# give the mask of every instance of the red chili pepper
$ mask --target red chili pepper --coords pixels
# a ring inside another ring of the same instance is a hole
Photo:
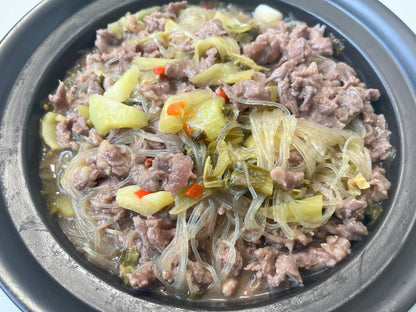
[[[227,96],[225,92],[220,88],[219,87],[216,91],[216,96],[222,97],[226,100],[227,100]]]
[[[150,168],[152,166],[153,158],[146,158],[144,162],[144,165],[146,168]]]
[[[141,190],[136,191],[134,194],[140,198],[140,199],[145,196],[152,193],[153,192],[149,192],[145,190],[141,189]]]
[[[209,4],[205,2],[201,2],[202,6],[203,6],[208,10],[213,8],[209,5]]]
[[[192,198],[196,200],[197,199],[202,195],[203,191],[203,186],[199,184],[195,184],[189,188],[185,193],[185,195]]]
[[[162,75],[165,71],[165,66],[156,66],[153,68],[153,72],[157,75]]]
[[[167,114],[171,116],[175,116],[181,113],[183,110],[186,104],[185,102],[177,102],[170,104],[167,108]]]
[[[183,128],[185,133],[188,137],[192,139],[192,127],[186,122],[183,123]]]

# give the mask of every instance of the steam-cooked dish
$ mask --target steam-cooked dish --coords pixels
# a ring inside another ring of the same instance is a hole
[[[393,155],[384,116],[375,114],[371,102],[379,100],[379,90],[367,88],[348,64],[336,61],[336,53],[342,53],[342,42],[327,34],[323,25],[309,26],[292,18],[283,20],[280,11],[261,4],[251,13],[220,4],[192,6],[183,1],[130,13],[97,32],[95,46],[76,66],[44,103],[47,112],[41,121],[41,134],[45,147],[40,170],[44,194],[51,214],[57,214],[63,232],[90,261],[120,276],[133,288],[153,290],[186,298],[210,298],[245,297],[273,290],[301,285],[304,274],[332,267],[347,257],[351,249],[351,241],[357,241],[367,234],[366,224],[380,212],[380,202],[386,199],[390,184],[381,163]]]

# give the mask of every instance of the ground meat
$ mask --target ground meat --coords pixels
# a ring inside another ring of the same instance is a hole
[[[375,166],[372,170],[372,174],[370,182],[371,189],[366,193],[368,197],[375,202],[379,202],[388,198],[388,191],[390,188],[391,184],[384,175],[385,174],[385,170],[379,166]]]
[[[153,271],[153,266],[151,262],[149,262],[139,267],[135,272],[127,274],[127,277],[129,281],[129,284],[134,288],[143,288],[147,286],[156,280],[156,277]]]
[[[205,39],[212,36],[223,36],[229,34],[223,29],[221,21],[218,19],[212,19],[207,22],[201,25],[201,26],[197,34],[198,38]]]
[[[59,85],[54,95],[49,95],[49,101],[54,105],[55,111],[62,113],[64,113],[69,109],[69,105],[67,99],[66,93],[66,89],[64,83],[61,81],[59,81]]]
[[[302,184],[304,180],[304,173],[302,172],[295,172],[288,170],[283,167],[277,167],[273,169],[272,169],[270,173],[271,178],[283,189],[287,191],[288,191]]]

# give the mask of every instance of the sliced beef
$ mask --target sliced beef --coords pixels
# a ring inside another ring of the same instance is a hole
[[[302,279],[299,272],[297,262],[295,257],[285,254],[281,254],[277,259],[275,263],[275,270],[274,274],[268,274],[267,279],[268,286],[273,288],[278,286],[288,279],[292,281],[296,285],[302,284]]]
[[[125,149],[116,145],[112,144],[107,140],[103,140],[99,147],[95,156],[89,159],[91,165],[95,165],[97,169],[107,176],[112,177],[112,176],[119,177],[127,177],[130,172],[131,168],[131,157]]]
[[[366,226],[360,221],[353,219],[345,219],[341,220],[333,218],[323,226],[328,233],[333,234],[346,239],[350,241],[358,241],[364,236],[368,233]]]
[[[304,38],[298,38],[294,40],[293,40],[288,43],[287,48],[285,52],[287,60],[292,60],[297,64],[304,62],[312,55],[312,50]]]
[[[295,172],[285,169],[287,168],[281,167],[277,167],[273,169],[272,169],[270,173],[270,175],[275,182],[283,189],[287,191],[291,190],[296,187],[302,184],[304,180],[304,173],[302,172]]]
[[[59,85],[54,95],[49,95],[49,100],[53,105],[56,111],[60,113],[64,113],[68,111],[69,107],[69,104],[67,100],[66,89],[64,83],[61,81],[59,81]]]
[[[132,182],[140,186],[140,188],[150,192],[156,192],[162,190],[162,185],[163,181],[167,180],[169,175],[165,172],[161,170],[156,170],[153,168],[148,168],[144,165],[138,165],[133,172],[132,178]]]
[[[205,39],[214,36],[223,36],[229,34],[223,29],[221,21],[218,19],[210,19],[209,21],[201,25],[201,26],[197,34],[198,38]]]
[[[129,281],[130,286],[134,288],[143,288],[156,281],[156,277],[153,271],[153,266],[151,262],[149,262],[139,267],[135,272],[127,274],[127,277]]]
[[[95,186],[96,185],[96,181],[99,175],[99,171],[97,169],[87,166],[79,166],[74,169],[74,172],[72,177],[74,188],[79,191],[84,189],[87,187],[91,188]]]
[[[70,149],[75,150],[78,148],[78,144],[73,139],[73,133],[80,135],[88,135],[89,131],[89,128],[86,121],[82,115],[76,110],[67,115],[63,120],[58,123],[56,130],[59,145],[66,149]]]
[[[316,248],[312,247],[308,248],[306,251],[294,253],[292,254],[299,268],[314,271],[318,271],[324,268],[330,267],[334,267],[337,263],[344,259],[350,251],[351,244],[347,239],[336,236],[328,236],[326,239],[326,243],[322,243],[320,247]]]
[[[240,283],[238,279],[234,278],[227,278],[222,287],[222,294],[227,297],[230,297],[234,295]]]
[[[206,70],[215,64],[217,60],[218,56],[218,52],[216,48],[214,47],[212,47],[205,52],[205,57],[201,57],[201,58],[198,65],[198,72],[201,72]]]
[[[310,39],[310,45],[314,53],[324,56],[331,56],[333,55],[333,51],[332,44],[330,38],[326,37],[324,37],[324,34],[326,26],[324,25],[316,25],[315,27],[309,28],[307,29],[308,37],[309,41]]]
[[[285,62],[284,62],[279,66],[273,70],[273,71],[268,78],[266,82],[279,81],[283,80],[289,77],[295,66],[295,62],[293,60],[289,60]]]
[[[181,10],[185,9],[186,5],[187,5],[187,1],[180,2],[174,2],[170,3],[166,6],[160,10],[155,11],[149,16],[144,17],[143,21],[146,23],[146,30],[148,33],[152,33],[156,31],[164,31],[165,25],[165,20],[170,19],[175,20]]]
[[[246,79],[238,82],[231,86],[228,85],[221,81],[219,81],[219,85],[225,92],[230,94],[234,97],[240,98],[248,101],[252,100],[257,101],[271,101],[271,89],[258,82],[251,80]],[[255,109],[257,108],[261,108],[264,106],[253,104],[255,105],[246,104],[238,101],[231,98],[232,103],[237,106],[240,111],[243,111],[250,107]]]
[[[176,232],[175,223],[172,221],[168,221],[161,219],[157,219],[152,216],[148,216],[146,219],[139,216],[136,216],[132,218],[133,220],[135,229],[133,235],[136,241],[136,250],[140,253],[142,257],[146,258],[150,258],[156,253],[161,253],[167,246],[173,238]]]
[[[257,64],[264,65],[271,64],[277,62],[281,54],[282,36],[283,35],[276,30],[271,28],[266,30],[263,34],[261,34],[252,42],[248,44],[243,45],[243,51],[244,55],[254,60]]]
[[[353,218],[358,220],[362,220],[364,217],[365,208],[367,207],[367,202],[364,200],[362,200],[353,199],[342,205],[337,206],[335,213],[336,216],[341,219],[344,218],[349,218],[347,219]]]
[[[298,105],[295,97],[294,96],[287,80],[282,80],[277,82],[277,87],[279,102],[291,111],[291,113],[295,115],[296,117],[298,114]]]
[[[375,166],[372,170],[372,174],[370,182],[370,188],[366,195],[372,200],[375,202],[379,202],[388,198],[388,190],[390,189],[391,185],[391,184],[387,179],[384,174],[385,174],[385,170],[379,166]]]
[[[182,154],[171,154],[165,155],[160,155],[156,156],[153,162],[152,167],[156,170],[162,170],[169,173],[167,181],[164,181],[163,186],[164,190],[171,192],[172,196],[176,195],[183,188],[187,185],[189,179],[195,177],[192,171],[193,169],[193,162],[191,158]]]
[[[96,34],[96,38],[95,45],[100,53],[109,53],[113,48],[121,43],[121,40],[116,38],[108,29],[99,29]]]
[[[296,150],[291,150],[289,154],[289,157],[288,161],[291,166],[295,167],[299,165],[304,162],[304,160],[301,154]]]
[[[213,281],[213,279],[211,273],[206,269],[198,262],[196,262],[189,260],[188,263],[187,271],[187,275],[189,274],[191,277],[191,281],[193,285],[195,291],[199,292],[201,288],[209,286]]]
[[[161,47],[164,48],[169,44],[161,37],[159,36],[152,39],[148,40],[144,42],[142,47],[143,51],[143,56],[145,57],[158,58],[163,56],[161,51]]]
[[[235,277],[239,275],[242,269],[243,265],[243,259],[239,251],[237,249],[235,252],[235,256],[234,261],[228,258],[229,254],[229,248],[225,248],[220,252],[219,259],[223,266],[230,266],[231,264],[231,269],[228,275],[228,276],[233,277]]]
[[[255,261],[248,264],[244,269],[250,271],[255,271],[257,278],[261,279],[262,278],[267,278],[268,275],[272,275],[275,271],[275,265],[277,257],[279,253],[279,249],[272,246],[265,246],[267,247],[259,248],[254,250]]]
[[[168,77],[174,79],[179,79],[192,78],[198,71],[197,66],[193,60],[180,60],[172,62],[168,62],[165,67],[165,71],[164,74]]]
[[[166,100],[169,96],[194,90],[194,85],[186,82],[182,82],[181,80],[171,79],[165,76],[166,75],[161,75],[158,80],[158,83],[147,82],[136,85],[136,89],[146,100],[151,102],[150,113],[157,114],[160,110]]]
[[[365,145],[370,152],[372,162],[382,161],[390,158],[392,154],[392,147],[389,141],[390,132],[387,128],[387,124],[384,115],[379,115],[375,114],[371,111],[372,107],[367,106],[367,112],[363,113],[364,117],[364,121],[369,123],[370,125],[368,133],[364,139]],[[367,93],[368,97],[374,96]]]
[[[181,189],[188,185],[189,179],[195,177],[192,172],[193,168],[193,162],[191,158],[181,153],[175,154],[169,153],[171,154],[158,154],[154,159],[150,168],[147,168],[143,165],[139,165],[133,175],[132,180],[143,189],[154,192],[162,189],[171,192],[172,196],[176,195]]]
[[[346,89],[338,93],[337,98],[337,108],[335,114],[338,120],[344,123],[348,122],[348,118],[355,115],[363,110],[365,104],[362,96],[362,92],[355,87],[351,86]]]
[[[79,93],[81,93],[87,96],[91,95],[92,94],[103,94],[104,90],[101,84],[100,77],[94,71],[86,70],[84,71],[80,71],[77,73],[76,80],[77,84],[79,87],[77,91]]]
[[[97,129],[95,128],[91,128],[89,132],[89,138],[92,143],[96,146],[98,146],[102,143],[103,139],[98,133]]]

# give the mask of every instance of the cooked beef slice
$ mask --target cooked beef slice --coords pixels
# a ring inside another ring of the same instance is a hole
[[[271,178],[283,189],[287,191],[291,190],[296,187],[302,184],[304,180],[304,173],[302,172],[295,172],[288,170],[283,167],[277,167],[273,169],[272,169],[270,173]]]
[[[165,190],[171,192],[172,196],[176,195],[181,189],[188,185],[189,179],[195,177],[192,171],[193,169],[193,162],[191,158],[181,153],[176,154],[170,153],[171,154],[164,153],[166,154],[158,154],[152,162],[152,166],[148,168],[143,165],[139,165],[136,167],[132,177],[132,181],[137,184],[143,189],[154,192],[161,190]]]

